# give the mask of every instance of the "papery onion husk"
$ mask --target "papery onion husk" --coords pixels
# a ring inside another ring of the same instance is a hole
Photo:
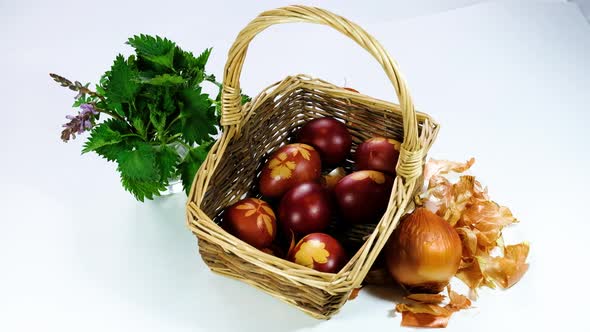
[[[392,277],[409,291],[413,293],[436,293],[441,292],[457,271],[461,262],[462,246],[461,241],[456,231],[445,220],[424,208],[420,207],[402,220],[390,238],[385,251],[387,267]]]
[[[486,188],[472,176],[462,175],[457,182],[453,183],[443,175],[449,172],[462,173],[472,165],[475,160],[471,159],[465,163],[432,160],[427,163],[424,171],[428,170],[428,188],[421,196],[421,203],[431,211],[440,216],[456,229],[462,241],[462,260],[456,276],[470,288],[469,298],[477,299],[477,288],[484,286],[495,288],[509,288],[520,280],[528,269],[527,259],[530,246],[526,242],[513,245],[506,245],[503,240],[502,233],[505,226],[518,222],[508,207],[500,205],[490,199]],[[495,256],[493,252],[499,249],[503,253],[499,256]]]
[[[412,302],[406,303],[400,303],[396,305],[396,311],[402,313],[402,321],[400,325],[410,327],[419,327],[442,328],[446,327],[451,316],[455,312],[471,307],[471,301],[466,297],[453,291],[449,285],[447,289],[449,301],[444,307],[441,302],[445,301],[445,296],[441,294],[411,294],[403,298]]]

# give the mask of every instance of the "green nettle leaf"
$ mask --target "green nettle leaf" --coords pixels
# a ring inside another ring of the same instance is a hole
[[[103,145],[94,149],[95,152],[101,156],[109,161],[116,161],[120,153],[127,150],[131,149],[133,144],[137,139],[133,137],[123,137],[124,133],[129,133],[129,129],[126,123],[123,121],[115,119],[109,119],[104,122],[110,129],[116,132],[121,134],[122,141],[116,143]],[[98,126],[93,129],[93,131],[96,130]],[[92,138],[93,133],[91,133]]]
[[[149,177],[138,177],[137,169],[135,169],[141,162],[135,157],[140,157],[141,151],[127,160],[129,156],[125,154],[121,157],[127,166],[133,165],[134,171],[129,169],[125,170],[118,168],[121,172],[121,182],[125,189],[133,194],[138,200],[143,202],[145,198],[150,199],[160,195],[160,191],[165,190],[168,183],[168,179],[174,175],[176,171],[176,167],[179,157],[176,151],[167,145],[164,145],[154,148],[146,144],[151,149],[150,157],[146,159],[152,160],[156,163],[150,164],[155,170],[159,177],[158,179],[152,179]],[[140,170],[144,170],[146,166],[140,166]],[[137,151],[141,150],[141,147],[136,150]],[[147,149],[145,146],[143,149]]]
[[[136,199],[143,202],[145,198],[152,200],[155,196],[159,196],[161,190],[165,190],[165,186],[161,183],[157,181],[144,181],[131,178],[122,173],[121,174],[121,182],[124,188],[135,196]]]
[[[194,56],[192,52],[184,51],[180,48],[176,47],[175,57],[174,62],[175,68],[186,71],[190,69],[198,69],[203,70],[205,64],[202,60],[209,56],[208,55],[211,49],[207,49],[202,53],[205,54],[201,60]]]
[[[156,157],[156,163],[158,166],[160,174],[160,181],[163,183],[168,183],[168,179],[172,177],[175,173],[177,164],[178,164],[180,158],[176,150],[167,145],[162,145],[157,152]]]
[[[161,55],[140,55],[142,58],[154,64],[162,66],[173,70],[173,68],[174,48],[171,48],[168,52],[167,54]]]
[[[134,117],[132,123],[137,132],[140,136],[145,137],[146,135],[146,126],[142,118],[138,117]]]
[[[197,143],[199,144],[209,139],[211,134],[212,135],[216,133],[215,120],[216,122],[215,108],[212,104],[207,94],[201,94],[200,88],[196,90],[186,89],[182,91],[183,101],[181,109],[181,131],[185,140],[190,144]]]
[[[75,101],[72,106],[73,108],[77,107],[81,106],[81,105],[89,102],[92,98],[89,96],[85,96],[87,95],[83,96],[82,96]]]
[[[185,83],[186,81],[187,80],[182,77],[177,75],[171,75],[166,73],[166,74],[159,75],[149,79],[147,79],[143,81],[142,82],[147,84],[161,86],[170,86],[179,85]]]
[[[209,48],[204,51],[196,58],[195,65],[201,69],[205,70],[204,69],[206,64],[211,53],[212,48]]]
[[[177,47],[177,49],[174,61],[174,65],[181,75],[186,78],[189,85],[194,86],[200,84],[205,78],[205,65],[208,59],[211,52],[210,48],[205,50],[199,57],[195,57],[191,52],[184,51]]]
[[[170,50],[176,47],[175,43],[165,38],[157,36],[155,37],[143,34],[139,34],[141,35],[136,35],[128,39],[127,44],[132,46],[136,51],[138,53],[144,55],[162,55],[167,54]]]
[[[152,125],[156,130],[156,131],[160,132],[164,131],[164,130],[166,123],[166,114],[161,114],[163,113],[153,110],[151,110],[149,115],[150,119],[150,122]]]
[[[103,84],[96,84],[95,87],[96,93],[100,95],[105,95],[106,93],[106,91],[102,85]],[[102,78],[101,81],[102,83]]]
[[[117,161],[120,154],[124,152],[130,150],[131,146],[127,141],[123,141],[115,144],[105,145],[94,150],[96,153],[109,161]]]
[[[162,94],[161,106],[161,110],[167,114],[170,114],[176,111],[176,104],[171,92],[170,93],[170,89],[166,89],[163,95]]]
[[[105,87],[106,91],[105,96],[113,103],[129,103],[133,100],[139,88],[139,83],[137,82],[138,74],[135,68],[133,68],[130,62],[126,61],[124,57],[119,54],[116,58],[108,76],[108,80]]]
[[[125,126],[120,124],[121,120],[109,119],[99,124],[93,128],[91,133],[83,148],[82,153],[85,153],[96,150],[104,146],[116,144],[122,142],[123,138],[120,129]]]
[[[176,47],[175,43],[165,38],[162,38],[158,36],[155,37],[141,34],[128,39],[127,43],[133,47],[134,47],[139,56],[152,63],[172,69],[173,65],[174,55]]]
[[[119,153],[117,160],[118,162],[118,169],[125,178],[134,180],[145,181],[159,181],[160,175],[156,163],[156,153],[151,145],[144,142],[137,142],[132,149],[128,149]]]
[[[195,176],[201,165],[204,161],[206,159],[207,155],[213,144],[213,141],[209,141],[204,143],[197,147],[190,150],[187,155],[184,159],[178,166],[183,185],[187,195],[189,191]]]

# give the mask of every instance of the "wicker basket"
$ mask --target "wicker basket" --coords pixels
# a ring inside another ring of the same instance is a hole
[[[201,256],[212,271],[241,280],[267,292],[317,318],[327,319],[337,312],[347,300],[351,291],[360,285],[400,218],[411,207],[414,195],[420,186],[425,155],[436,136],[438,125],[427,115],[415,112],[412,100],[396,64],[379,43],[359,26],[341,17],[322,9],[299,6],[291,6],[268,11],[261,14],[241,31],[230,50],[225,68],[222,95],[222,117],[223,135],[215,144],[195,177],[187,202],[187,219],[189,227],[197,237]],[[293,133],[307,120],[327,116],[343,120],[353,136],[353,149],[362,141],[374,135],[381,135],[403,141],[397,169],[397,174],[387,210],[378,224],[373,227],[356,253],[349,253],[352,257],[346,266],[337,274],[324,273],[272,256],[254,248],[228,233],[222,228],[220,215],[225,207],[246,196],[255,195],[256,179],[269,154],[278,147],[288,142]],[[240,106],[240,90],[239,79],[249,42],[260,32],[272,25],[291,22],[305,22],[327,25],[346,35],[372,54],[381,65],[395,88],[400,106],[347,90],[321,80],[302,75],[289,77],[269,87],[244,106]]]

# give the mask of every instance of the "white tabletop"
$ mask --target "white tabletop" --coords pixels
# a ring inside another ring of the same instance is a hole
[[[399,328],[400,315],[391,313],[394,305],[388,292],[363,289],[357,299],[346,304],[338,315],[328,321],[318,321],[247,285],[210,273],[198,254],[196,239],[185,226],[184,193],[140,204],[121,188],[115,166],[92,154],[80,156],[82,138],[65,144],[59,140],[60,125],[71,111],[72,95],[52,82],[47,74],[53,71],[81,81],[97,81],[119,51],[129,55],[130,49],[122,43],[134,33],[160,34],[195,52],[214,46],[208,70],[220,77],[228,48],[239,30],[259,12],[271,6],[259,1],[217,1],[206,4],[146,1],[136,2],[25,1],[0,4],[1,140],[0,211],[0,331],[388,331]],[[431,153],[432,157],[462,160],[473,155],[478,160],[473,171],[490,190],[492,198],[510,207],[522,223],[506,230],[507,241],[531,241],[530,270],[519,284],[507,291],[483,290],[473,309],[455,314],[449,324],[449,331],[509,331],[557,328],[581,331],[588,295],[588,264],[590,220],[586,211],[590,163],[588,155],[590,112],[590,26],[575,4],[558,1],[475,2],[479,1],[417,1],[414,6],[395,1],[382,4],[324,2],[323,6],[357,22],[381,41],[399,63],[418,108],[434,116],[443,126]],[[242,88],[251,95],[289,74],[306,73],[388,100],[395,100],[392,89],[376,62],[350,41],[324,27],[298,24],[273,28],[263,33],[251,46],[243,73]],[[273,1],[275,7],[292,1]]]

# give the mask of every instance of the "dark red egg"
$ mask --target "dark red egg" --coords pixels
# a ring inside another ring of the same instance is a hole
[[[321,272],[336,273],[347,263],[347,256],[345,251],[341,244],[335,239],[329,235],[322,233],[312,233],[302,238],[290,253],[289,260],[300,265],[306,266]]]
[[[339,181],[335,187],[334,191],[340,215],[344,220],[352,224],[371,223],[377,223],[380,219],[385,211],[389,200],[393,184],[393,178],[381,172],[369,170],[364,170],[352,173],[346,176]]]
[[[333,118],[326,117],[308,121],[298,132],[297,141],[303,143],[308,144],[316,148],[320,154],[321,159],[324,164],[333,166],[342,163],[348,157],[352,143],[352,137],[343,123]]]
[[[274,198],[279,197],[296,185],[305,182],[314,181],[318,181],[321,175],[321,163],[320,156],[314,148],[306,144],[290,144],[281,147],[271,155],[269,160],[262,170],[259,183],[259,187],[260,191],[264,196]]]
[[[355,155],[355,161],[357,170],[374,170],[379,171],[393,175],[395,175],[395,169],[398,161],[400,148],[401,143],[395,140],[382,137],[376,137],[367,140],[358,146]]]
[[[273,256],[280,258],[285,258],[285,253],[288,248],[284,248],[275,238],[275,242],[268,247],[262,248],[259,250]],[[279,235],[276,236],[279,237]]]
[[[281,200],[279,208],[279,222],[285,230],[291,229],[296,235],[305,235],[310,233],[322,231],[328,227],[331,219],[331,204],[329,194],[319,183],[307,182],[298,185],[287,191]]]
[[[264,248],[271,245],[276,236],[276,217],[272,209],[269,204],[259,199],[253,198],[247,198],[241,200],[227,208],[224,213],[224,221],[227,225],[228,230],[234,235],[245,242],[257,248]]]

